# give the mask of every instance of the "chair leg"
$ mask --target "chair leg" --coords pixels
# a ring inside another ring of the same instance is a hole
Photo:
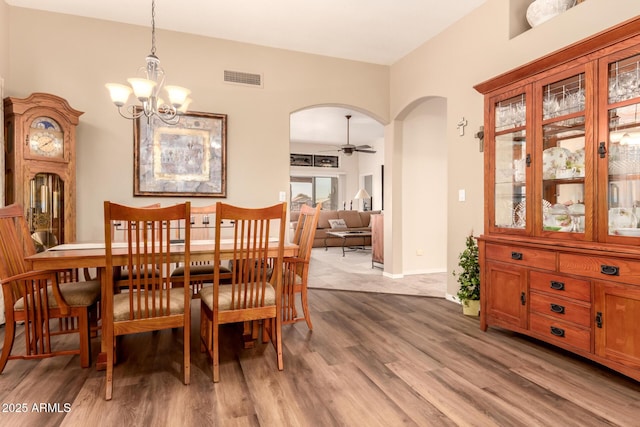
[[[216,320],[212,320],[213,346],[213,382],[219,382],[220,378],[219,365],[219,326]]]
[[[191,334],[190,307],[185,307],[185,319],[183,331],[183,360],[184,380],[184,384],[186,385],[190,384],[190,338]]]
[[[204,353],[205,351],[209,351],[210,347],[209,340],[208,341],[209,333],[209,323],[207,319],[205,310],[204,306],[204,302],[201,302],[200,319],[200,351]]]
[[[310,318],[310,314],[308,306],[307,288],[304,284],[301,291],[301,301],[304,317],[305,320],[310,331],[311,330],[313,329],[312,323]]]
[[[283,372],[284,368],[283,362],[282,339],[282,335],[281,333],[282,329],[282,325],[281,320],[278,315],[276,318],[272,320],[272,326],[275,326],[275,331],[272,327],[272,340],[275,334],[275,341],[276,348],[278,369]]]
[[[103,338],[107,341],[106,358],[106,375],[105,400],[111,400],[113,391],[113,371],[115,359],[115,339],[112,324],[110,328],[108,324],[107,327],[102,329],[104,334],[106,329],[106,337]]]
[[[89,311],[87,306],[83,311],[78,317],[78,329],[80,345],[80,359],[81,367],[85,368],[90,367],[91,363],[90,333],[89,318]]]
[[[0,373],[2,373],[5,367],[9,357],[11,353],[12,348],[15,338],[15,321],[7,319],[7,323],[5,327],[5,331],[4,344],[2,349],[2,353],[0,357]]]

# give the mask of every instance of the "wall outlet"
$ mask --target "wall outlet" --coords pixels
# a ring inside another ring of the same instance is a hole
[[[285,202],[286,200],[286,192],[282,191],[280,191],[279,194],[279,201],[281,202]]]

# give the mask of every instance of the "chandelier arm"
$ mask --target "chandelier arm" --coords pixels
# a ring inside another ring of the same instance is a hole
[[[118,111],[121,116],[126,119],[133,120],[137,119],[143,115],[143,111],[141,110],[136,109],[134,105],[129,105],[124,108],[129,115],[127,115],[122,112],[123,108],[124,107],[118,107]]]

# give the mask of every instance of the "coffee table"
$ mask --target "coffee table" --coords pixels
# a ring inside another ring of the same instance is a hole
[[[342,239],[342,252],[344,257],[346,252],[347,252],[346,248],[351,249],[348,251],[355,251],[359,249],[365,250],[365,242],[364,238],[373,236],[370,231],[330,231],[326,233],[326,236],[338,237]],[[346,246],[347,238],[352,238],[355,237],[362,237],[362,244],[353,246]],[[325,236],[325,250],[329,249],[328,248]]]

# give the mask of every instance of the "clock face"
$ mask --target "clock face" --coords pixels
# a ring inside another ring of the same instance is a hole
[[[56,158],[62,158],[64,154],[63,132],[58,124],[50,118],[44,117],[38,117],[31,123],[31,131],[29,137],[29,146],[31,154],[41,156]]]

